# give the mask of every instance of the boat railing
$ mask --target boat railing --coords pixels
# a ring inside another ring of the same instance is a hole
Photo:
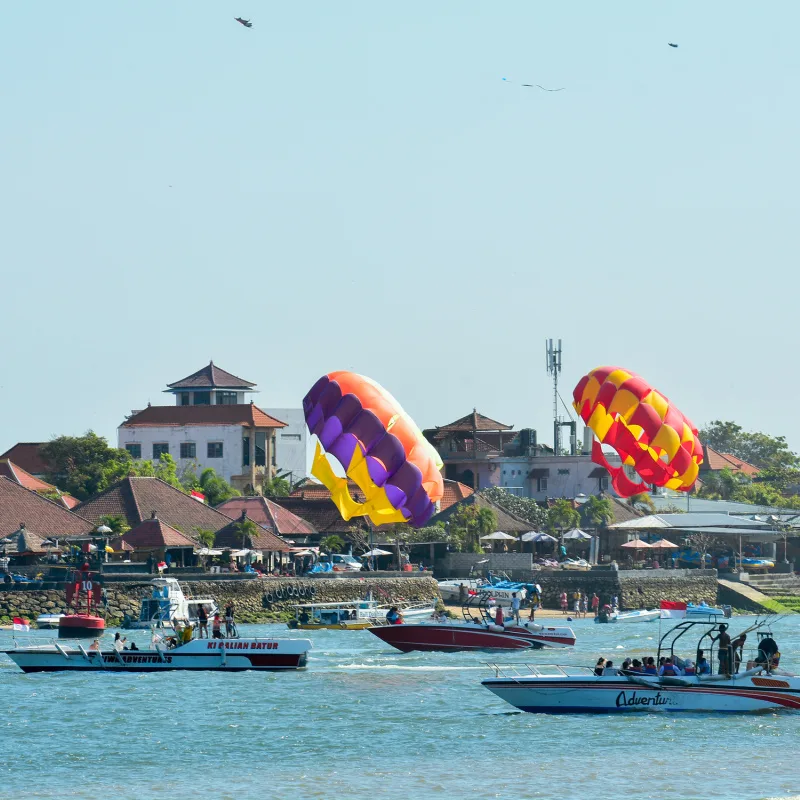
[[[552,677],[581,677],[594,675],[594,667],[547,664],[531,664],[526,662],[498,663],[489,662],[487,666],[495,673],[495,678]]]

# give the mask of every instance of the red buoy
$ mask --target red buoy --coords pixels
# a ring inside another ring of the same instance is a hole
[[[59,637],[79,638],[84,637],[95,637],[101,634],[105,628],[105,623],[104,619],[93,615],[85,614],[71,614],[59,618]]]

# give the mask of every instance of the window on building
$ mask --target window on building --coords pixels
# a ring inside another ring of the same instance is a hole
[[[558,474],[561,475],[568,475],[570,474],[570,470],[568,469],[558,469]]]
[[[200,391],[202,392],[195,391],[193,394],[194,405],[211,405],[211,393],[206,391]]]
[[[169,443],[154,443],[152,449],[152,457],[154,461],[159,460],[162,454],[169,454]]]
[[[294,434],[288,433],[286,434],[281,434],[280,437],[282,440],[295,441],[301,441],[302,439],[301,434]]]
[[[547,490],[548,483],[547,478],[537,478],[537,491],[540,492]]]
[[[233,405],[237,404],[237,393],[229,391],[217,391],[216,396],[217,404],[222,405]]]
[[[180,459],[196,459],[196,443],[192,442],[180,442]]]
[[[600,491],[607,491],[608,489],[608,477],[599,477],[599,487]]]
[[[223,442],[208,442],[207,447],[207,458],[223,458]]]
[[[243,436],[242,443],[242,451],[243,455],[242,460],[242,466],[249,466],[250,461],[249,454],[249,436]]]
[[[190,392],[181,392],[179,396],[179,402],[181,406],[190,406]]]
[[[130,455],[134,459],[141,459],[142,455],[142,448],[141,444],[137,443],[128,443],[130,444],[125,444],[125,448]]]

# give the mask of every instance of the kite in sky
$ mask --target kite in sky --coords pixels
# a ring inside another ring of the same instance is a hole
[[[563,91],[565,87],[555,88],[547,88],[539,84],[534,84],[524,83],[519,85],[523,87],[534,88],[534,87],[539,88],[544,91],[551,92]],[[501,79],[506,82],[513,82],[504,77]]]
[[[618,367],[602,366],[591,371],[579,381],[573,392],[573,407],[597,437],[593,443],[592,460],[607,470],[612,477],[612,485],[619,495],[625,497],[648,490],[648,485],[662,486],[682,492],[689,492],[695,484],[704,456],[697,429],[666,397],[634,373]],[[634,469],[644,483],[636,483],[627,476],[623,468],[609,464],[600,443],[613,447],[625,465]]]
[[[443,496],[442,462],[437,452],[408,415],[385,389],[371,379],[351,372],[340,371],[326,374],[316,382],[302,401],[308,430],[319,438],[311,473],[327,487],[344,520],[366,515],[374,524],[405,523],[421,528],[435,512],[437,503]],[[366,498],[360,503],[349,493],[348,478],[357,485]],[[336,474],[326,454],[337,461],[347,476],[343,477]]]
[[[674,43],[668,43],[669,46],[673,48],[678,48],[679,45]]]
[[[251,28],[253,27],[251,22],[242,18],[236,16],[235,20],[247,28]]]

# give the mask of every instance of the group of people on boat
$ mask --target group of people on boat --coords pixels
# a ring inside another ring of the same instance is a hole
[[[675,655],[659,657],[657,662],[655,657],[635,658],[626,658],[618,668],[613,661],[600,657],[593,671],[596,676],[621,675],[648,675],[662,677],[703,676],[712,674],[713,668],[704,650],[698,649],[696,663],[690,658],[685,659]],[[719,664],[718,674],[730,676],[739,672],[744,656],[744,649],[747,639],[747,632],[741,633],[733,640],[728,632],[728,625],[722,623],[716,631],[717,635],[711,637],[711,646],[716,645]],[[770,632],[760,636],[757,653],[754,661],[746,663],[747,669],[762,667],[767,673],[778,667],[780,658],[778,646]]]

